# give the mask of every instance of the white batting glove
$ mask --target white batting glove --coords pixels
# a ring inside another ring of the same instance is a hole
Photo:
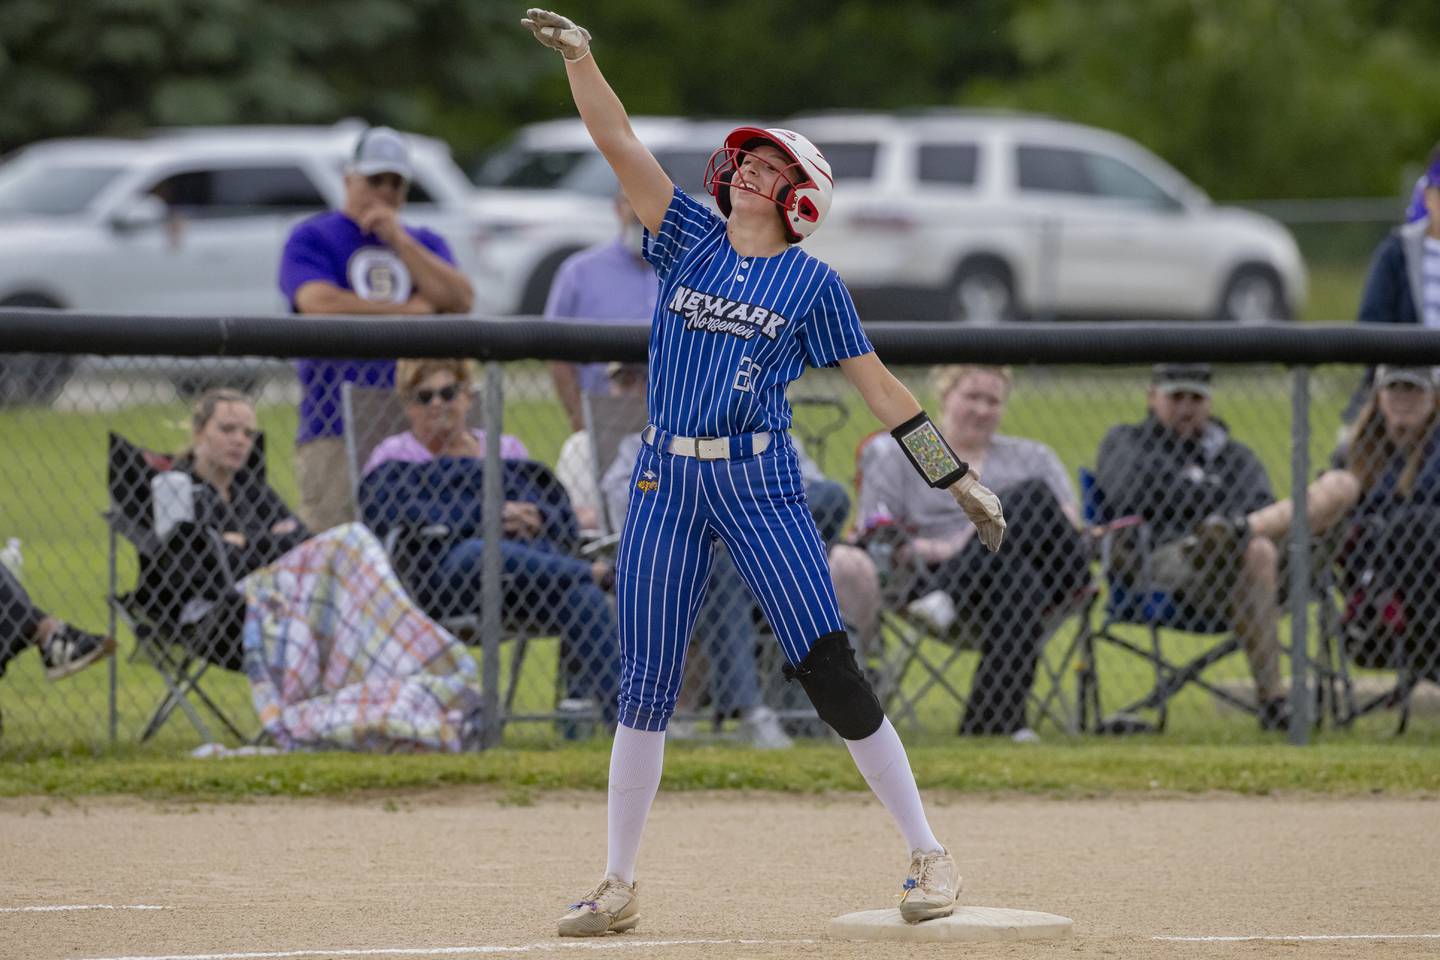
[[[973,472],[968,472],[948,489],[974,525],[983,545],[993,553],[1000,548],[1007,527],[998,497],[979,482]]]
[[[531,31],[540,44],[559,51],[567,61],[580,61],[590,53],[590,33],[564,16],[540,8],[528,8],[526,18],[521,19],[521,24]]]

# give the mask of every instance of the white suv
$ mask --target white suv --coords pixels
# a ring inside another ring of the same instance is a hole
[[[1305,299],[1306,275],[1296,244],[1283,225],[1253,212],[1215,206],[1196,185],[1133,141],[1107,131],[1047,118],[1006,113],[947,110],[899,114],[841,113],[797,116],[782,122],[812,139],[831,161],[836,177],[835,201],[824,228],[805,242],[808,250],[836,268],[872,318],[982,321],[1026,317],[1270,320],[1291,317]]]
[[[40,142],[7,157],[0,170],[0,305],[177,314],[268,315],[288,309],[277,287],[279,259],[288,232],[299,219],[342,204],[342,172],[364,123],[344,121],[331,127],[188,128],[162,131],[137,139],[75,139]],[[438,230],[450,243],[462,268],[474,274],[476,234],[474,196],[469,182],[442,141],[410,135],[415,173],[403,219]],[[0,358],[0,399],[49,399],[68,372],[68,357]],[[177,383],[203,375],[213,361],[170,361]]]
[[[613,238],[618,229],[612,201],[619,184],[578,118],[542,122],[524,126],[511,141],[486,158],[473,174],[478,187],[477,202],[483,229],[478,262],[478,283],[489,289],[500,312],[528,315],[541,314],[556,269],[564,259],[582,248]],[[677,184],[689,194],[707,200],[702,181],[708,159],[737,122],[642,116],[631,118],[632,127]]]

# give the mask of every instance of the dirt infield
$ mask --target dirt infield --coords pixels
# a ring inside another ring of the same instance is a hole
[[[580,943],[553,938],[553,919],[603,867],[605,812],[601,794],[552,796],[520,806],[489,790],[455,791],[349,801],[283,801],[214,806],[157,806],[136,801],[0,800],[0,955],[9,960],[207,955],[216,958],[587,955],[646,958],[874,958],[940,956],[1071,958],[1236,958],[1435,957],[1440,949],[1440,803],[1433,799],[1186,798],[1085,800],[929,798],[935,827],[961,858],[969,903],[1041,910],[1075,918],[1075,938],[1051,943],[965,945],[844,943],[825,940],[825,922],[836,914],[892,904],[906,865],[901,845],[881,808],[868,797],[661,794],[641,858],[642,923],[636,933]],[[1215,942],[1154,939],[1205,936],[1286,938]],[[36,910],[57,906],[132,908]]]

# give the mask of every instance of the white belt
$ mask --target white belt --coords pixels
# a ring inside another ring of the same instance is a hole
[[[732,437],[686,437],[670,434],[667,451],[676,455],[696,458],[702,460],[731,459]],[[749,435],[751,439],[750,455],[757,455],[768,449],[773,435],[769,432],[758,432]],[[648,445],[652,445],[657,433],[657,428],[653,425],[648,425],[642,433],[642,440]]]

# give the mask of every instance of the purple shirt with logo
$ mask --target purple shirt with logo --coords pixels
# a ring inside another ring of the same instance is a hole
[[[654,269],[626,244],[622,237],[612,241],[585,249],[572,255],[560,265],[549,293],[544,314],[549,319],[582,321],[604,324],[648,324],[653,316],[660,283]],[[609,387],[604,364],[583,364],[579,370],[581,391],[591,394],[607,394]]]
[[[358,225],[342,212],[334,211],[310,217],[296,226],[285,244],[279,270],[279,285],[293,312],[297,290],[307,282],[323,281],[373,302],[401,304],[408,300],[414,288],[409,272],[397,254],[375,235],[362,233]],[[299,445],[314,439],[344,435],[339,406],[341,383],[352,382],[365,386],[394,387],[394,360],[303,359],[296,362],[302,392],[296,441]],[[451,265],[456,261],[443,238],[428,229],[405,226],[406,233]]]

